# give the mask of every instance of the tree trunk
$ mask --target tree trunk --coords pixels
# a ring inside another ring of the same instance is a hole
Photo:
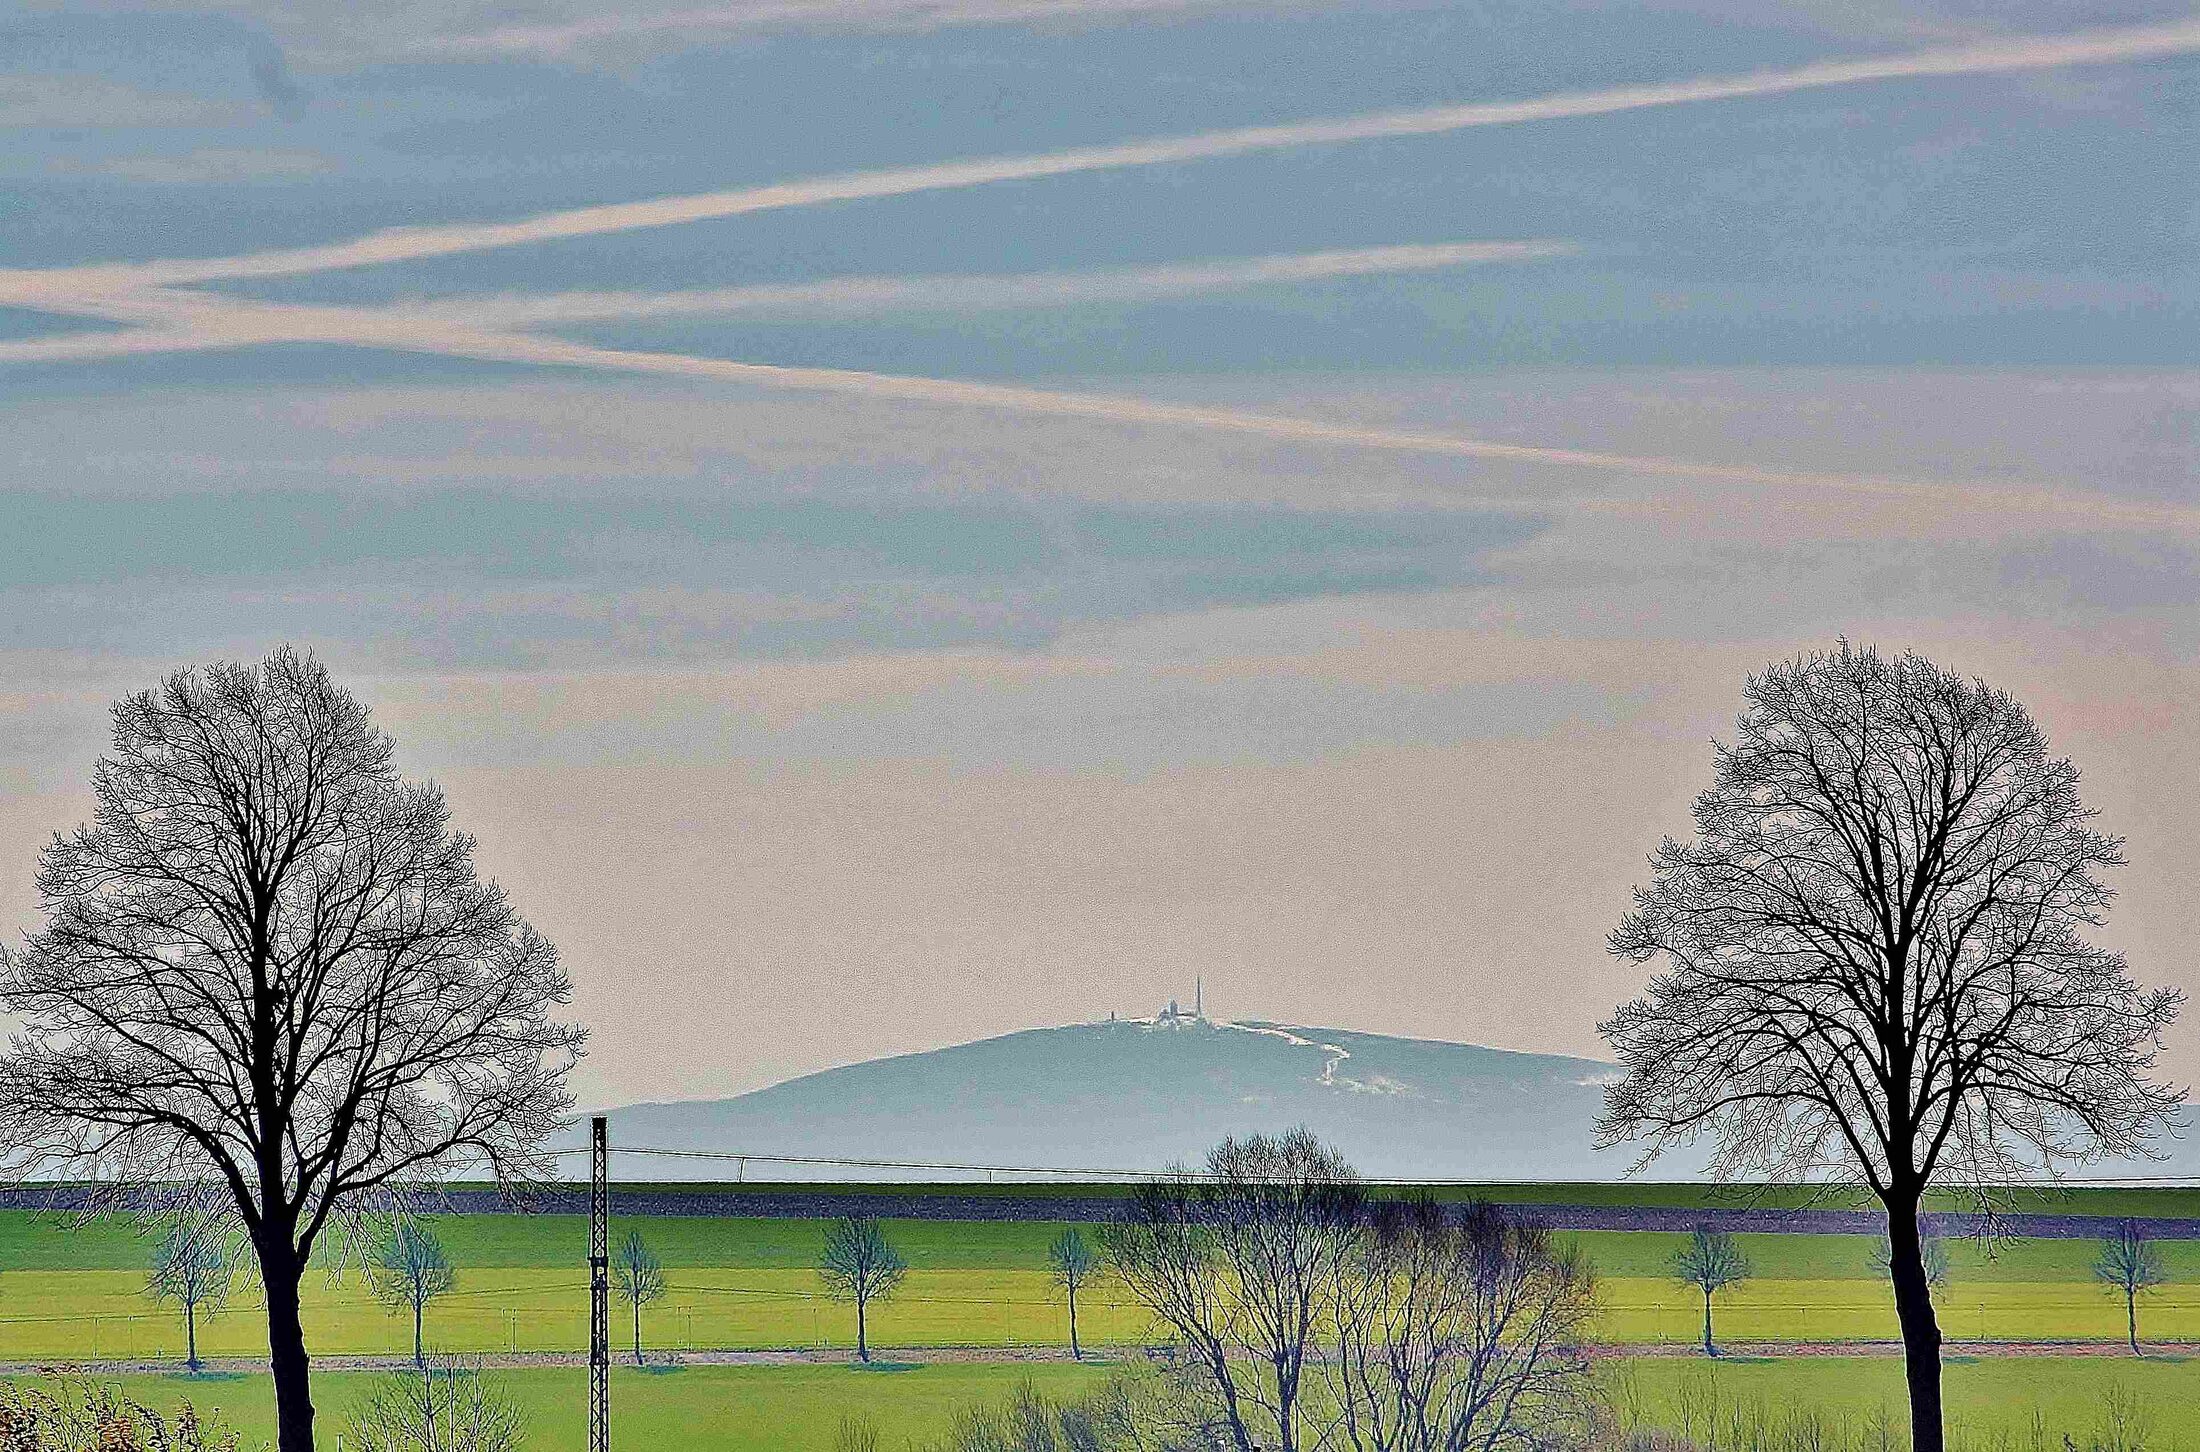
[[[269,1325],[270,1363],[277,1410],[277,1446],[280,1452],[315,1452],[314,1435],[315,1412],[311,1396],[309,1363],[300,1316],[300,1286],[305,1268],[302,1257],[286,1243],[263,1243],[257,1246]]]
[[[1712,1291],[1705,1289],[1703,1293],[1704,1299],[1703,1340],[1704,1353],[1708,1357],[1716,1357],[1713,1330]]]
[[[413,1304],[415,1325],[415,1365],[425,1370],[424,1344],[423,1331],[424,1303],[416,1297]]]
[[[638,1367],[643,1366],[643,1361],[639,1323],[639,1308],[640,1302],[638,1298],[632,1302],[633,1351],[635,1363]]]
[[[2132,1353],[2135,1357],[2141,1354],[2136,1334],[2135,1289],[2127,1286],[2127,1335]]]
[[[1076,1291],[1073,1285],[1068,1291],[1069,1327],[1073,1356],[1073,1360],[1082,1360],[1078,1337]]]
[[[195,1303],[186,1300],[187,1344],[187,1368],[195,1373],[199,1368],[199,1360],[196,1350],[195,1327]]]
[[[859,1360],[864,1363],[868,1363],[870,1359],[867,1343],[866,1320],[866,1303],[861,1297],[856,1302],[858,1317],[858,1344]]]
[[[1889,1219],[1890,1277],[1904,1344],[1906,1378],[1910,1404],[1913,1452],[1944,1452],[1944,1428],[1940,1355],[1942,1341],[1923,1258],[1923,1247],[1918,1218],[1920,1196],[1889,1196],[1885,1201]]]

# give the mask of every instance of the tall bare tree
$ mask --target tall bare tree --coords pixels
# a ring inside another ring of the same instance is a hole
[[[570,1105],[563,1085],[584,1033],[549,1016],[570,994],[552,948],[473,867],[471,838],[455,833],[439,790],[398,777],[390,738],[311,655],[284,647],[260,664],[184,671],[114,706],[112,750],[93,771],[94,821],[48,844],[37,880],[46,923],[22,950],[0,956],[0,1003],[22,1026],[0,1063],[0,1132],[17,1168],[97,1182],[113,1204],[143,1205],[166,1187],[223,1192],[256,1258],[266,1303],[281,1452],[312,1452],[314,1413],[298,1291],[307,1262],[324,1240],[355,1245],[366,1217],[464,1163],[511,1183],[547,1175],[541,1144]]]
[[[428,1367],[424,1346],[424,1317],[427,1306],[455,1288],[456,1273],[443,1244],[427,1224],[413,1217],[400,1218],[370,1253],[365,1272],[375,1296],[389,1309],[411,1311],[415,1364],[424,1371]]]
[[[1610,940],[1619,957],[1663,964],[1646,993],[1602,1027],[1628,1072],[1609,1092],[1604,1139],[1646,1138],[1651,1151],[1709,1136],[1717,1172],[1794,1179],[1835,1172],[1862,1179],[1886,1210],[1916,1452],[1943,1448],[1939,1329],[1922,1257],[1919,1210],[1928,1185],[1949,1184],[1991,1211],[1997,1183],[2095,1156],[2141,1152],[2181,1098],[2148,1077],[2180,995],[2135,987],[2122,958],[2087,941],[2112,898],[2101,874],[2124,863],[2121,842],[2095,830],[2070,761],[2051,758],[2042,731],[2013,697],[1908,653],[1892,658],[1842,642],[1837,650],[1774,665],[1748,679],[1735,744],[1716,746],[1712,786],[1696,800],[1694,840],[1665,842],[1652,859],[1652,879]]]
[[[829,1296],[856,1306],[859,1360],[866,1363],[870,1360],[867,1331],[867,1313],[873,1303],[890,1297],[906,1276],[908,1264],[892,1244],[877,1218],[845,1215],[833,1221],[820,1256],[819,1273]]]
[[[212,1315],[225,1303],[236,1275],[236,1249],[231,1241],[232,1229],[223,1217],[181,1209],[171,1216],[157,1243],[146,1292],[157,1300],[171,1302],[183,1310],[186,1332],[186,1367],[195,1373],[201,1365],[196,1343],[196,1327],[202,1313]]]
[[[1671,1260],[1674,1278],[1700,1292],[1703,1300],[1702,1343],[1706,1357],[1717,1357],[1713,1320],[1713,1303],[1717,1292],[1751,1278],[1752,1264],[1732,1233],[1699,1227],[1691,1232],[1676,1249]]]
[[[1344,1271],[1333,1322],[1334,1351],[1321,1362],[1331,1420],[1321,1445],[1345,1452],[1530,1452],[1586,1444],[1598,1396],[1585,1338],[1597,1307],[1594,1275],[1576,1249],[1554,1244],[1546,1231],[1481,1202],[1448,1207],[1422,1197],[1377,1203]]]
[[[1122,1220],[1106,1228],[1109,1263],[1138,1299],[1176,1334],[1215,1399],[1217,1428],[1238,1452],[1251,1452],[1257,1446],[1296,1452],[1302,1447],[1302,1406],[1308,1361],[1333,1310],[1341,1274],[1355,1247],[1365,1196],[1357,1175],[1338,1153],[1301,1128],[1282,1136],[1227,1139],[1210,1154],[1205,1175],[1177,1174],[1139,1185]]]
[[[1101,1260],[1098,1250],[1076,1226],[1067,1226],[1050,1244],[1048,1254],[1055,1283],[1064,1289],[1067,1298],[1068,1322],[1073,1359],[1082,1360],[1078,1326],[1078,1296],[1080,1291],[1099,1271]]]
[[[633,1356],[638,1367],[643,1364],[641,1313],[644,1307],[664,1297],[668,1289],[668,1282],[661,1262],[638,1230],[632,1230],[622,1244],[610,1267],[613,1288],[630,1305]]]
[[[2136,1219],[2125,1219],[2101,1243],[2093,1268],[2095,1278],[2123,1293],[2127,1309],[2127,1340],[2133,1356],[2141,1354],[2136,1328],[2136,1305],[2140,1296],[2166,1283],[2169,1275],[2159,1248]]]

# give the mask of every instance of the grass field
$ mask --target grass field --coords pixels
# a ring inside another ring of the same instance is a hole
[[[615,1445],[626,1448],[678,1447],[696,1452],[831,1452],[842,1416],[865,1414],[886,1434],[889,1451],[944,1430],[958,1409],[999,1400],[1025,1379],[1053,1395],[1072,1395],[1108,1375],[1104,1368],[1053,1366],[790,1367],[694,1367],[650,1374],[617,1368],[612,1378]],[[1971,1437],[2022,1436],[2039,1413],[2055,1447],[2066,1430],[2082,1445],[2099,1417],[2102,1392],[2113,1383],[2137,1394],[2154,1420],[2147,1452],[2200,1452],[2200,1364],[2098,1357],[1955,1361],[1946,1372],[1952,1425]],[[1619,1409],[1644,1423],[1676,1430],[1693,1418],[1762,1406],[1775,1416],[1813,1409],[1858,1428],[1879,1416],[1899,1427],[1904,1419],[1900,1366],[1892,1361],[1824,1358],[1718,1364],[1650,1360],[1615,1364],[1606,1370]],[[253,1449],[272,1437],[271,1393],[265,1377],[199,1378],[139,1376],[119,1379],[128,1395],[164,1410],[187,1396],[203,1410],[215,1407]],[[584,1374],[577,1369],[494,1372],[529,1417],[531,1450],[576,1452],[585,1444]],[[362,1372],[317,1375],[316,1396],[328,1446],[374,1378]]]
[[[847,1348],[855,1337],[852,1311],[825,1298],[812,1268],[824,1229],[818,1222],[690,1217],[615,1222],[613,1239],[639,1227],[668,1267],[670,1295],[644,1313],[644,1341],[659,1349]],[[157,1358],[182,1355],[181,1316],[146,1299],[142,1288],[151,1242],[120,1223],[76,1227],[15,1212],[0,1214],[0,1360]],[[898,1221],[887,1229],[914,1269],[904,1287],[872,1316],[876,1344],[913,1347],[1063,1345],[1067,1315],[1047,1273],[1045,1248],[1060,1227],[1048,1223]],[[429,1308],[430,1344],[447,1352],[578,1351],[586,1344],[585,1225],[578,1217],[440,1216],[435,1223],[459,1271],[456,1290]],[[1718,1333],[1733,1341],[1892,1339],[1897,1329],[1869,1237],[1814,1235],[1743,1235],[1757,1278],[1720,1295]],[[2123,1334],[2121,1301],[2091,1279],[2092,1242],[2033,1240],[2008,1243],[1992,1259],[1970,1242],[1951,1247],[1951,1279],[1939,1297],[1951,1339],[2118,1340]],[[1678,1235],[1654,1232],[1586,1232],[1575,1237],[1600,1271],[1605,1309],[1598,1334],[1619,1343],[1686,1343],[1699,1335],[1700,1303],[1665,1272]],[[377,1305],[355,1274],[308,1279],[308,1343],[321,1355],[409,1352],[410,1321]],[[2200,1241],[2163,1243],[2173,1283],[2142,1303],[2142,1334],[2161,1340],[2200,1340]],[[252,1289],[242,1283],[227,1312],[200,1325],[201,1351],[216,1356],[263,1355],[264,1339]],[[1137,1342],[1149,1333],[1147,1318],[1103,1281],[1084,1296],[1080,1329],[1091,1344]]]

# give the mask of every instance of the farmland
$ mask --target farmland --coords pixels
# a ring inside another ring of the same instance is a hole
[[[670,1294],[643,1314],[644,1341],[653,1349],[844,1349],[853,1343],[853,1313],[825,1297],[813,1267],[824,1227],[812,1220],[688,1216],[614,1217],[613,1239],[638,1228],[667,1267]],[[120,1222],[74,1226],[52,1216],[0,1211],[0,1360],[153,1360],[181,1355],[181,1319],[143,1294],[151,1242]],[[1066,1315],[1047,1271],[1046,1246],[1061,1227],[1050,1221],[891,1220],[886,1229],[912,1267],[907,1284],[872,1316],[877,1344],[910,1348],[1051,1348],[1066,1342]],[[466,1214],[431,1218],[458,1271],[457,1287],[428,1310],[431,1345],[453,1353],[577,1352],[586,1345],[585,1221],[566,1215]],[[1744,1234],[1756,1276],[1719,1297],[1718,1333],[1733,1342],[1886,1340],[1897,1328],[1869,1235]],[[2005,1242],[1992,1256],[1972,1241],[1954,1242],[1941,1307],[1950,1340],[2114,1342],[2124,1334],[2121,1302],[2091,1279],[2092,1241],[2032,1238]],[[1599,1339],[1622,1345],[1686,1344],[1699,1334],[1701,1304],[1666,1274],[1676,1232],[1570,1231],[1603,1283]],[[321,1357],[389,1355],[409,1350],[410,1323],[375,1302],[355,1273],[308,1278],[308,1342]],[[2200,1340],[2200,1242],[2179,1239],[2161,1247],[2172,1282],[2142,1305],[2143,1334],[2159,1340]],[[1148,1338],[1148,1319],[1103,1278],[1083,1298],[1081,1327],[1089,1344],[1126,1345]],[[260,1357],[265,1347],[250,1285],[240,1283],[229,1311],[200,1325],[201,1351],[219,1357]],[[2190,1213],[2190,1196],[2153,1195],[2160,1213]]]

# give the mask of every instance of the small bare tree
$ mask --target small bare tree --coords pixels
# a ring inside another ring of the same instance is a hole
[[[1576,1250],[1556,1246],[1543,1228],[1516,1221],[1486,1202],[1450,1207],[1418,1197],[1377,1203],[1343,1276],[1334,1322],[1335,1350],[1322,1362],[1332,1420],[1321,1445],[1345,1452],[1539,1452],[1558,1446],[1585,1445],[1598,1398],[1585,1337],[1597,1308],[1594,1275]]]
[[[1919,1211],[1928,1185],[1950,1184],[1991,1212],[1998,1183],[2089,1158],[2143,1152],[2182,1097],[2147,1077],[2181,996],[2136,988],[2121,957],[2087,941],[2112,898],[2101,874],[2124,863],[2120,842],[2095,831],[2070,762],[2050,758],[2042,732],[2013,697],[1909,654],[1893,658],[1843,642],[1837,651],[1774,665],[1749,679],[1735,744],[1717,746],[1712,786],[1696,800],[1694,841],[1665,841],[1610,945],[1621,958],[1664,965],[1647,992],[1602,1027],[1628,1072],[1608,1093],[1604,1140],[1647,1139],[1650,1153],[1708,1136],[1719,1174],[1805,1180],[1832,1171],[1862,1179],[1887,1211],[1893,1295],[1904,1338],[1914,1452],[1943,1452],[1939,1329],[1922,1257]]]
[[[421,1374],[394,1375],[383,1379],[351,1414],[345,1443],[361,1452],[519,1452],[527,1443],[527,1422],[516,1404],[495,1381],[457,1359],[440,1357]]]
[[[632,1324],[632,1346],[635,1365],[642,1366],[641,1312],[643,1307],[660,1299],[667,1293],[668,1283],[660,1260],[649,1248],[639,1231],[630,1231],[613,1260],[610,1270],[614,1290],[629,1304]]]
[[[201,1366],[196,1343],[196,1324],[202,1312],[212,1316],[225,1303],[235,1277],[236,1262],[229,1224],[220,1216],[183,1210],[172,1215],[156,1246],[146,1291],[157,1300],[177,1304],[183,1312],[186,1330],[186,1367],[195,1373]]]
[[[1748,1279],[1753,1271],[1747,1256],[1731,1233],[1698,1227],[1675,1250],[1671,1264],[1675,1279],[1700,1291],[1703,1299],[1702,1346],[1707,1357],[1717,1357],[1713,1326],[1713,1300],[1718,1291]]]
[[[1105,1231],[1109,1263],[1138,1299],[1179,1338],[1215,1401],[1216,1429],[1236,1451],[1298,1452],[1302,1445],[1302,1406],[1308,1360],[1332,1314],[1343,1268],[1354,1251],[1365,1195],[1357,1176],[1338,1153],[1301,1128],[1278,1138],[1227,1139],[1210,1154],[1204,1177],[1182,1172],[1139,1185],[1123,1218]]]
[[[440,1240],[428,1225],[409,1216],[397,1220],[374,1249],[367,1267],[367,1279],[376,1297],[391,1310],[409,1309],[412,1316],[415,1364],[425,1370],[427,1364],[424,1348],[424,1315],[428,1304],[455,1288],[455,1271]]]
[[[1067,1298],[1068,1323],[1073,1359],[1082,1360],[1078,1326],[1078,1293],[1098,1272],[1101,1262],[1099,1252],[1076,1226],[1068,1226],[1056,1237],[1049,1247],[1049,1258],[1055,1283],[1064,1290]]]
[[[570,992],[553,950],[474,869],[472,840],[453,831],[439,790],[398,777],[391,740],[311,656],[285,647],[260,664],[185,671],[113,708],[113,750],[93,771],[94,821],[48,844],[37,881],[46,923],[21,951],[0,953],[0,1003],[21,1027],[0,1061],[0,1136],[17,1172],[92,1181],[115,1207],[159,1207],[161,1185],[223,1192],[253,1252],[266,1302],[280,1452],[312,1452],[314,1415],[299,1292],[306,1264],[325,1239],[357,1245],[366,1218],[465,1163],[508,1183],[547,1177],[542,1145],[570,1104],[563,1085],[584,1034],[548,1015]]]
[[[867,1332],[867,1314],[872,1303],[888,1298],[907,1276],[908,1264],[890,1242],[878,1220],[870,1217],[844,1216],[833,1221],[821,1254],[819,1272],[829,1296],[856,1306],[859,1360],[867,1364],[870,1359]]]
[[[2139,1297],[2168,1282],[2168,1273],[2159,1248],[2138,1220],[2126,1219],[2101,1241],[2093,1269],[2096,1279],[2121,1291],[2127,1306],[2127,1340],[2133,1356],[2141,1355],[2136,1328],[2136,1304]]]
[[[1935,1290],[1942,1289],[1948,1278],[1950,1261],[1947,1241],[1942,1235],[1924,1230],[1920,1236],[1920,1259],[1926,1283]],[[1876,1239],[1870,1254],[1872,1266],[1882,1275],[1891,1277],[1894,1264],[1894,1251],[1891,1237],[1882,1232]]]

